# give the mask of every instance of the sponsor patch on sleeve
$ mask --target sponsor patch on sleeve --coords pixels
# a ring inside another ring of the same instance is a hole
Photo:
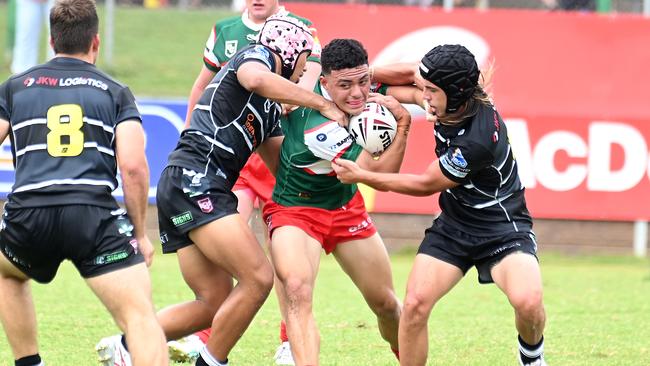
[[[270,61],[272,57],[269,50],[262,46],[257,46],[252,48],[251,48],[246,51],[242,54],[242,60],[258,60],[264,63],[270,70],[272,67]]]
[[[465,158],[462,153],[460,148],[456,148],[450,149],[440,159],[441,166],[448,172],[452,175],[461,179],[466,177],[470,171],[467,166],[469,166]]]

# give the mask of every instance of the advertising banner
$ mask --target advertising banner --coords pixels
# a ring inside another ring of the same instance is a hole
[[[650,220],[650,160],[649,156],[650,134],[650,46],[650,20],[634,15],[608,15],[534,11],[457,9],[450,13],[438,8],[424,9],[413,7],[290,3],[287,8],[314,21],[323,45],[334,37],[356,38],[366,46],[373,64],[419,60],[422,55],[439,43],[459,43],[469,47],[484,68],[491,59],[495,65],[492,83],[494,100],[506,123],[531,212],[537,218],[600,220]],[[185,101],[138,100],[147,137],[147,151],[151,172],[150,198],[153,203],[158,178],[182,128],[186,109]],[[402,172],[419,173],[435,160],[432,125],[424,121],[420,108],[412,106],[413,122]],[[438,212],[437,197],[413,197],[375,191],[364,186],[363,191],[369,211],[432,214]],[[0,150],[0,196],[6,196],[14,182],[8,138]]]

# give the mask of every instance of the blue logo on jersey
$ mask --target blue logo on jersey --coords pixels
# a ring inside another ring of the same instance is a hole
[[[323,133],[319,133],[316,137],[318,141],[322,142],[326,140],[327,139],[327,135]]]
[[[463,156],[461,152],[460,148],[456,148],[452,154],[451,162],[455,165],[464,168],[468,167],[467,166],[467,162]]]

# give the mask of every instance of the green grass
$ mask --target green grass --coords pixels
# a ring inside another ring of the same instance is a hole
[[[137,97],[151,96],[158,97],[177,97],[186,98],[189,94],[192,84],[202,65],[203,49],[211,28],[216,20],[234,14],[229,11],[209,8],[183,11],[175,9],[146,9],[138,7],[117,7],[115,13],[113,63],[107,66],[101,47],[98,66],[130,87]],[[6,27],[7,9],[6,4],[0,4],[0,49],[4,55],[6,40]],[[10,74],[8,61],[3,59],[0,69],[0,80],[4,81]],[[103,36],[104,17],[100,16],[100,37]]]
[[[650,300],[650,267],[647,261],[624,257],[571,257],[547,253],[542,259],[547,314],[546,349],[548,361],[553,365],[650,365]],[[430,365],[514,365],[516,337],[511,309],[502,293],[493,285],[477,285],[476,272],[472,270],[460,284],[435,307],[430,322]],[[116,333],[117,329],[106,312],[78,276],[73,266],[66,264],[60,269],[58,277],[48,286],[37,285],[33,287],[39,323],[41,353],[49,365],[94,365],[93,346],[101,337]],[[396,365],[387,345],[380,339],[374,318],[356,289],[331,257],[323,257],[317,288],[315,312],[322,336],[321,365]],[[276,299],[271,296],[231,355],[231,365],[269,365],[278,341],[279,316]],[[158,308],[190,298],[191,294],[180,277],[175,256],[157,254],[152,270],[154,301]],[[392,255],[396,289],[402,298],[413,257],[412,252]],[[3,334],[0,338],[0,365],[11,365],[12,358]]]

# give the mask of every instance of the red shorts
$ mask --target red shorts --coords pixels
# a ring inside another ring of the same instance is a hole
[[[327,254],[331,253],[339,243],[367,238],[375,234],[376,229],[365,208],[363,197],[358,191],[351,200],[341,208],[330,210],[305,206],[282,206],[270,200],[263,208],[263,217],[268,226],[271,237],[274,229],[284,226],[296,226],[320,243]]]
[[[258,154],[254,153],[250,157],[243,169],[241,171],[238,179],[232,189],[233,192],[241,190],[245,190],[254,201],[256,197],[259,201],[258,204],[264,205],[270,201],[275,183],[275,178],[267,167],[264,162]]]

